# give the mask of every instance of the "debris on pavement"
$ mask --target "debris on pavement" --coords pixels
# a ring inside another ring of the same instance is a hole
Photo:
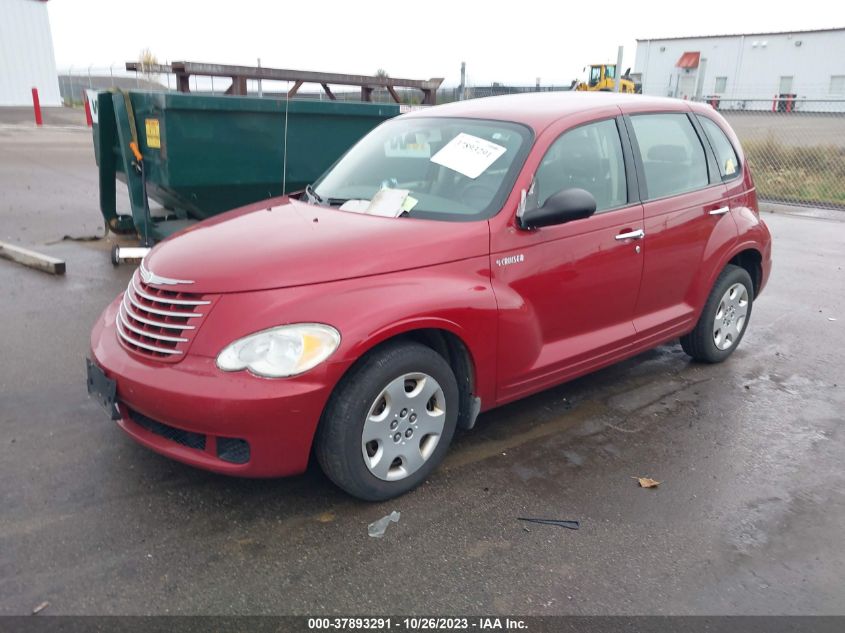
[[[834,317],[828,317],[828,321],[835,321],[838,320]]]
[[[382,538],[390,522],[398,523],[400,519],[401,513],[397,511],[392,511],[391,513],[368,525],[368,533],[370,537],[378,538]]]
[[[527,522],[541,524],[558,526],[573,530],[577,530],[580,529],[580,521],[576,520],[570,520],[548,519],[541,518],[517,517],[517,520]]]
[[[107,235],[86,235],[74,236],[66,234],[60,238],[55,239],[43,242],[46,245],[53,245],[58,244],[64,241],[87,242],[98,241],[104,239]]]
[[[655,480],[651,478],[643,477],[631,477],[634,479],[638,480],[639,486],[643,488],[654,488],[660,485],[661,482]]]
[[[0,242],[0,257],[10,260],[31,268],[56,275],[65,275],[66,267],[65,261],[45,254],[5,242]]]
[[[48,601],[44,601],[34,608],[31,613],[32,615],[36,615],[48,607],[50,603]]]

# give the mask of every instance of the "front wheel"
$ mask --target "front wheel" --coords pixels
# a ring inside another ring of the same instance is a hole
[[[737,348],[745,332],[750,318],[754,296],[753,284],[750,276],[746,270],[734,265],[728,265],[721,273],[714,285],[699,319],[693,331],[681,338],[682,349],[695,360],[711,363],[722,362]]]
[[[454,433],[458,415],[459,392],[455,376],[445,359],[427,346],[411,342],[387,343],[363,359],[340,384],[331,398],[321,421],[316,440],[316,456],[324,472],[338,486],[354,496],[371,501],[388,499],[405,493],[422,483],[444,457]]]

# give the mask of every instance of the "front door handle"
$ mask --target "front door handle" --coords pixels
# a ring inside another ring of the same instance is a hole
[[[726,214],[731,210],[728,206],[726,206],[715,209],[709,211],[709,215],[714,216],[718,216]]]
[[[637,229],[629,232],[621,233],[615,236],[615,239],[619,241],[629,239],[641,239],[645,236],[645,232],[641,229]]]

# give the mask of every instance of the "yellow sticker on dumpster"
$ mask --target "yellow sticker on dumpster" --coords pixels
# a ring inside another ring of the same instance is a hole
[[[145,119],[145,124],[147,147],[153,149],[160,149],[161,145],[159,120],[157,119],[147,118],[149,119]]]

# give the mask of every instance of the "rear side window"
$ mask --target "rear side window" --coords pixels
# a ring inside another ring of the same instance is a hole
[[[638,145],[646,182],[648,199],[655,199],[708,186],[709,181],[705,151],[691,122],[685,114],[666,113],[666,114],[633,115],[631,121]]]
[[[568,188],[581,188],[590,192],[596,200],[597,212],[622,206],[627,203],[627,186],[621,142],[615,120],[606,120],[580,126],[561,135],[550,147],[538,168],[528,202],[528,208],[541,207],[551,195]]]
[[[708,118],[703,116],[698,116],[698,119],[702,126],[710,142],[717,159],[720,172],[723,179],[729,179],[734,177],[739,174],[739,163],[737,155],[731,143],[721,128],[715,122]]]

